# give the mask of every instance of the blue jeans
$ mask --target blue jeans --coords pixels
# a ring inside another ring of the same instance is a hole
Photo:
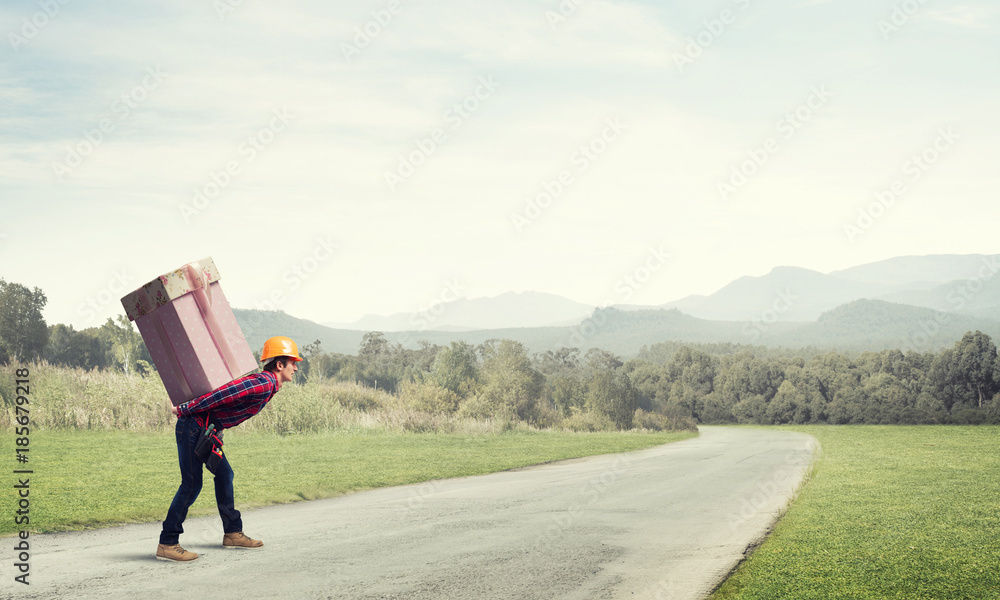
[[[181,483],[172,501],[161,531],[159,543],[170,545],[177,544],[183,531],[182,525],[187,515],[188,510],[197,498],[202,488],[204,463],[194,456],[194,447],[201,428],[194,417],[180,417],[177,422],[175,432],[181,476]],[[224,457],[214,477],[216,499],[225,534],[243,531],[241,514],[235,507],[233,487],[234,474],[229,464],[228,459]]]

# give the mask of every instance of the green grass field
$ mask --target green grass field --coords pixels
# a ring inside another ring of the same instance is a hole
[[[499,471],[522,466],[575,457],[629,451],[694,437],[697,433],[608,433],[520,432],[492,435],[340,432],[285,436],[236,430],[226,431],[225,449],[236,474],[236,506],[242,510],[256,506],[333,496],[359,490]],[[59,531],[122,523],[162,520],[180,480],[173,432],[148,433],[87,431],[33,431],[29,465],[19,465],[35,471],[30,477],[30,531],[37,532]],[[206,470],[205,488],[189,514],[196,516],[216,513],[210,475]],[[17,501],[13,485],[17,483],[9,470],[0,494],[0,501],[12,518]],[[0,535],[8,535],[23,528],[6,515],[0,522]],[[5,454],[14,465],[13,438],[3,445]]]
[[[810,480],[767,540],[714,595],[713,599],[748,599],[873,598],[923,599],[1000,598],[1000,427],[923,426],[797,426],[792,429],[816,436],[823,450]]]

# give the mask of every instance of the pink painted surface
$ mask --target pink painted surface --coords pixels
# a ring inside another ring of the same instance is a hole
[[[230,306],[218,282],[213,282],[211,286],[212,310],[222,329],[222,336],[231,349],[236,361],[231,372],[227,366],[192,294],[186,294],[135,320],[172,403],[176,405],[209,392],[226,383],[256,369],[258,365],[241,331]],[[162,325],[162,333],[156,323],[157,318]],[[185,390],[185,382],[190,393]]]

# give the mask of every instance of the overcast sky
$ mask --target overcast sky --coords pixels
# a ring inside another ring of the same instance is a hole
[[[9,0],[0,11],[0,277],[47,293],[46,320],[86,328],[122,312],[119,297],[157,275],[206,256],[214,257],[231,305],[275,309],[320,322],[349,322],[364,315],[420,310],[458,289],[469,298],[532,290],[553,293],[596,306],[610,303],[655,304],[714,291],[741,275],[762,275],[779,265],[794,265],[825,272],[901,255],[1000,253],[997,228],[1000,53],[998,5],[987,0],[687,0],[670,2],[583,0],[438,1],[194,0],[127,1]]]

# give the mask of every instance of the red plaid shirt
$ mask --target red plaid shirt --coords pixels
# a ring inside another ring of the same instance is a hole
[[[220,430],[236,426],[259,412],[280,388],[276,375],[267,370],[260,373],[247,375],[224,385],[202,396],[176,406],[178,417],[185,417],[210,412],[211,420]]]

